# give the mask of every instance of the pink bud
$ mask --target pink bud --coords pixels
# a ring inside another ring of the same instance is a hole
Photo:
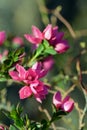
[[[69,96],[66,96],[62,101],[61,97],[61,93],[59,91],[55,93],[53,97],[53,103],[56,108],[56,109],[60,109],[66,112],[71,112],[73,110],[74,106],[74,102],[75,101],[71,100]]]
[[[59,91],[55,93],[53,97],[53,103],[54,105],[57,109],[60,108],[61,104],[62,104],[61,99],[61,93]]]
[[[6,39],[6,35],[5,31],[1,31],[0,34],[0,45],[2,45]]]
[[[63,40],[61,41],[55,45],[55,50],[59,53],[63,53],[67,51],[70,47],[67,41],[65,40]]]
[[[21,46],[24,44],[23,39],[20,37],[14,37],[12,41],[13,43]]]

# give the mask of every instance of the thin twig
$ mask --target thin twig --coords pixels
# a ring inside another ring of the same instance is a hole
[[[76,36],[75,32],[70,24],[60,13],[58,9],[54,9],[56,10],[52,11],[53,15],[57,17],[67,28],[69,31],[71,35],[75,40]]]
[[[64,96],[65,98],[66,96],[67,95],[73,91],[75,89],[76,85],[77,84],[73,84],[67,91]]]
[[[87,109],[87,95],[86,91],[82,88],[84,94],[85,100],[85,106],[80,117],[79,122],[79,130],[83,130],[84,126],[85,126],[84,119]]]
[[[47,110],[42,108],[43,107],[39,106],[39,109],[42,113],[43,111],[49,120],[50,122],[51,118],[51,117]],[[52,125],[53,130],[56,130],[56,127],[54,123],[50,124]]]
[[[77,60],[76,67],[78,75],[79,79],[78,77],[80,85],[80,86],[84,95],[85,99],[85,106],[83,110],[79,113],[79,118],[80,116],[79,121],[79,130],[83,130],[85,123],[84,124],[84,119],[87,109],[87,90],[82,81],[82,74],[80,62],[81,61]]]

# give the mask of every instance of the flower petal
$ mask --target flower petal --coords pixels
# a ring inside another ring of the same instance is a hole
[[[53,97],[53,103],[57,109],[58,108],[61,106],[62,103],[61,100],[61,93],[59,91],[55,93]]]
[[[43,39],[43,37],[42,33],[36,26],[32,26],[32,30],[34,37],[38,38]]]
[[[18,75],[18,72],[14,71],[9,71],[9,75],[10,75],[12,79],[20,81],[20,79]]]
[[[28,87],[30,86],[25,86],[21,88],[19,92],[20,99],[24,99],[30,97],[32,94],[32,92],[30,88]]]
[[[2,45],[6,39],[6,35],[5,31],[0,31],[0,45]]]
[[[25,71],[24,67],[20,66],[22,65],[16,64],[16,68],[19,73],[19,76],[23,81],[26,77],[26,69]]]
[[[61,41],[55,45],[55,50],[59,53],[63,53],[67,51],[70,47],[67,41],[65,40],[63,40]]]
[[[24,37],[30,42],[34,44],[38,44],[42,42],[42,39],[41,38],[37,38],[31,35],[27,34],[25,34]]]
[[[65,102],[62,107],[65,112],[71,112],[73,110],[74,106],[74,101],[70,100],[66,102]]]
[[[45,29],[43,32],[44,36],[45,39],[50,40],[50,39],[52,35],[52,25],[50,23]]]

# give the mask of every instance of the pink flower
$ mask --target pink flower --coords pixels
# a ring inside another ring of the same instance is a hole
[[[30,42],[34,44],[39,44],[43,41],[41,40],[47,39],[48,41],[51,37],[52,30],[52,26],[50,25],[48,25],[42,33],[36,26],[32,26],[32,30],[33,34],[34,35],[26,34],[23,36]]]
[[[22,38],[20,37],[14,37],[12,40],[12,42],[16,45],[20,45],[21,47],[24,43]]]
[[[16,70],[18,71],[10,71],[9,74],[12,78],[13,79],[19,81],[21,81],[27,84],[29,84],[33,81],[39,78],[38,77],[38,76],[36,72],[32,69],[31,68],[27,70],[23,69],[25,68],[20,65],[18,63],[16,66]]]
[[[33,82],[28,86],[25,86],[20,89],[19,92],[20,99],[24,99],[30,97],[32,95],[34,95],[37,101],[41,103],[42,103],[42,100],[45,99],[45,98],[48,93],[48,86],[44,85],[43,82],[42,82],[38,80],[37,80]]]
[[[61,93],[59,91],[55,93],[53,97],[53,103],[56,108],[56,109],[60,109],[66,112],[71,112],[73,110],[74,106],[74,101],[69,98],[71,97],[67,96],[62,100]]]
[[[18,71],[10,71],[9,74],[12,78],[12,79],[25,83],[25,86],[20,89],[19,93],[20,99],[24,99],[30,97],[32,95],[34,95],[37,101],[41,103],[44,98],[45,100],[45,98],[48,93],[48,86],[43,84],[43,82],[39,81],[39,78],[43,77],[43,73],[42,75],[43,72],[41,72],[41,69],[37,69],[39,70],[32,68],[27,69],[29,70],[25,70],[24,67],[20,66],[22,65],[17,64],[16,66],[16,70]],[[41,76],[38,75],[42,74],[41,75]]]
[[[1,124],[0,126],[0,130],[4,130],[4,128]]]
[[[6,34],[5,31],[0,31],[0,45],[1,45],[5,42],[6,38]]]
[[[32,69],[34,69],[38,74],[39,78],[44,77],[48,72],[48,70],[49,72],[52,67],[54,63],[54,61],[52,57],[53,56],[49,56],[45,58],[43,58],[45,59],[40,62],[36,62],[32,67]]]
[[[52,28],[52,26],[53,25],[49,24],[48,25],[44,30],[42,33],[37,27],[33,26],[32,25],[32,29],[33,35],[27,34],[24,35],[25,38],[30,42],[34,44],[35,44],[36,47],[34,48],[36,48],[38,44],[42,43],[42,42],[45,38],[49,43],[52,47],[53,46],[56,51],[56,52],[61,53],[63,53],[67,51],[70,47],[68,43],[68,41],[63,39],[64,33],[65,32],[60,32],[58,31],[58,27],[57,26]]]
[[[46,98],[46,96],[48,93],[48,86],[43,84],[44,83],[38,80],[33,82],[30,84],[30,86],[31,90],[35,97],[38,102],[42,103],[42,100]]]

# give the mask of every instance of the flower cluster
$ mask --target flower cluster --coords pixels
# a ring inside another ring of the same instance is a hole
[[[58,53],[62,53],[66,52],[69,48],[69,46],[68,41],[63,38],[64,37],[64,33],[59,31],[57,26],[55,27],[51,27],[53,26],[49,24],[42,32],[35,26],[32,26],[32,30],[33,34],[32,35],[28,34],[25,34],[24,36],[29,42],[33,43],[33,51],[32,55],[27,58],[24,59],[25,55],[27,55],[27,53],[25,54],[23,46],[24,44],[24,42],[22,38],[17,36],[11,39],[12,46],[12,50],[14,48],[16,48],[16,50],[10,53],[8,50],[6,50],[1,54],[0,55],[0,67],[1,71],[0,75],[2,79],[0,80],[7,80],[11,78],[16,81],[22,84],[23,85],[21,89],[19,91],[19,95],[20,99],[24,99],[34,96],[36,100],[40,103],[42,103],[42,100],[46,98],[47,95],[49,90],[51,87],[44,83],[42,79],[43,78],[45,77],[52,68],[55,62],[53,56],[57,54]],[[21,119],[21,111],[18,106],[17,109],[13,111],[9,114],[9,118],[14,121],[14,125],[12,126],[11,124],[10,128],[13,129],[18,128],[18,130],[22,128],[28,129],[47,129],[49,128],[51,123],[56,120],[72,111],[74,107],[74,101],[69,98],[71,97],[67,96],[63,99],[62,98],[61,94],[58,90],[53,96],[53,98],[52,103],[54,107],[53,107],[55,111],[53,111],[52,118],[49,120],[48,121],[44,120],[39,123],[30,121],[30,119],[28,120],[27,116],[25,117],[24,115]],[[4,45],[3,44],[6,40],[6,35],[5,31],[1,31],[0,34],[0,45]],[[4,130],[4,125],[0,125],[0,130]],[[7,41],[7,43],[9,43],[11,42]],[[28,123],[24,124],[26,123],[24,122],[30,122]],[[25,61],[28,60],[30,61]],[[6,73],[6,77],[5,75]]]
[[[44,30],[42,33],[36,26],[32,26],[32,29],[33,35],[27,34],[24,35],[27,40],[32,43],[36,45],[37,47],[37,44],[41,44],[44,39],[46,39],[49,43],[54,48],[56,52],[61,53],[62,53],[66,52],[69,48],[69,46],[68,41],[63,39],[64,33],[65,32],[58,32],[58,27],[57,26],[52,28],[52,25],[49,24]]]
[[[9,74],[13,79],[24,83],[26,85],[20,89],[19,93],[20,99],[28,98],[29,97],[33,94],[38,102],[42,102],[42,99],[45,99],[45,97],[48,93],[48,88],[49,88],[46,84],[45,86],[43,82],[39,80],[40,78],[46,75],[47,71],[45,71],[44,67],[42,70],[41,68],[41,64],[37,63],[36,64],[27,70],[24,69],[24,67],[18,64],[16,66],[16,70],[18,71],[10,71]]]

